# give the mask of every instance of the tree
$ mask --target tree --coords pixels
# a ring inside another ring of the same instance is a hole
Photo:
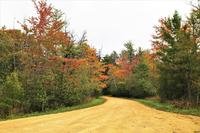
[[[12,68],[11,62],[10,64],[12,58],[11,58],[12,56],[10,54],[12,50],[12,41],[9,35],[4,31],[5,29],[1,30],[0,31],[0,84],[4,84],[3,83],[6,78],[6,74],[7,75],[11,72]]]
[[[124,46],[126,49],[127,50],[123,50],[121,54],[121,56],[127,57],[130,63],[132,59],[133,59],[135,51],[133,48],[133,43],[130,41],[128,41],[128,42],[124,44]]]
[[[144,54],[141,54],[139,51],[139,63],[137,64],[132,72],[132,73],[128,78],[126,82],[127,86],[125,87],[129,88],[129,94],[131,97],[142,98],[146,97],[147,96],[152,96],[156,94],[156,90],[154,86],[153,85],[152,78],[151,80],[150,74],[149,67],[146,62],[144,56]]]
[[[154,43],[154,47],[159,47],[159,49],[155,52],[157,52],[159,64],[158,67],[160,70],[160,94],[161,98],[171,98],[171,99],[180,97],[181,95],[183,86],[179,86],[183,84],[182,83],[178,83],[179,81],[177,80],[181,78],[181,77],[174,68],[176,53],[176,49],[175,44],[178,39],[177,33],[180,31],[181,25],[181,19],[177,12],[175,12],[172,18],[169,18],[161,19],[160,24],[161,22],[160,27],[157,27],[157,34],[158,35],[154,36],[155,40]]]
[[[19,80],[18,77],[18,73],[16,72],[14,72],[7,76],[6,79],[5,83],[4,83],[1,91],[3,92],[0,95],[1,102],[0,103],[0,107],[2,111],[0,112],[2,116],[3,116],[15,113],[22,107],[23,103],[23,94],[24,96],[22,85]]]
[[[152,75],[150,71],[150,67],[153,71],[152,65],[153,66],[153,60],[150,56],[150,53],[139,48],[138,52],[136,53],[132,46],[132,43],[128,43],[125,45],[127,49],[122,51],[119,58],[117,60],[115,65],[111,65],[109,68],[109,72],[108,73],[109,77],[108,84],[108,92],[114,96],[135,97],[140,98],[148,96],[151,96],[156,94],[156,90],[154,85],[153,87],[153,81],[155,80]]]
[[[194,80],[198,79],[197,73],[199,73],[198,63],[199,61],[198,57],[199,49],[197,44],[192,37],[194,37],[191,33],[190,27],[188,23],[182,24],[181,18],[176,11],[172,18],[165,18],[160,21],[161,25],[157,29],[157,33],[154,37],[154,50],[156,51],[157,57],[158,66],[160,73],[160,95],[162,99],[183,99],[189,101],[190,105],[193,101],[194,95],[196,91],[195,86],[193,83]]]
[[[118,53],[117,55],[116,51],[114,51],[109,55],[107,55],[103,57],[102,62],[107,65],[110,64],[116,64],[116,60],[118,59]]]
[[[196,104],[197,106],[200,102],[199,103],[200,91],[200,85],[199,87],[200,80],[199,76],[200,72],[199,73],[200,67],[198,66],[200,66],[199,62],[200,60],[199,56],[200,36],[200,5],[199,0],[197,6],[193,5],[193,9],[191,13],[187,23],[188,23],[188,27],[187,27],[189,31],[190,37],[192,41],[193,45],[193,57],[191,57],[195,60],[193,60],[196,65],[194,66],[193,67],[193,68],[196,73],[193,74],[194,77],[193,78],[191,82],[192,82],[192,87],[195,88],[193,96],[194,95],[196,95]]]

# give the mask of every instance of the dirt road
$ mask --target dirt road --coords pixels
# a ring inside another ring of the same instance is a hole
[[[68,112],[41,116],[25,118],[13,120],[4,121],[0,122],[0,133],[80,133],[95,133],[97,132],[102,133],[138,133],[194,133],[195,131],[200,132],[200,117],[188,116],[171,113],[159,111],[145,106],[137,102],[129,100],[109,97],[105,97],[107,100],[107,102],[101,105],[89,108]]]

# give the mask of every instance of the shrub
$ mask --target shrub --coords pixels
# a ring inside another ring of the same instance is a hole
[[[14,109],[18,107],[18,109],[21,105],[22,106],[23,102],[22,104],[23,96],[23,89],[21,83],[18,78],[18,74],[17,72],[12,72],[8,77],[7,75],[6,80],[4,84],[2,85],[1,94],[0,100],[1,116],[4,116],[14,113],[12,109]]]

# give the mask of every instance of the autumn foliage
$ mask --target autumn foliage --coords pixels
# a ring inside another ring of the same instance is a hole
[[[24,23],[20,23],[23,30],[8,30],[4,28],[0,30],[1,42],[1,61],[0,92],[0,111],[1,117],[5,117],[11,114],[22,113],[27,113],[37,111],[44,111],[48,109],[61,107],[62,106],[69,106],[85,102],[100,95],[101,89],[106,87],[105,81],[107,78],[103,73],[104,71],[103,66],[98,57],[95,49],[89,46],[86,41],[76,41],[66,29],[66,23],[63,19],[63,14],[61,11],[54,8],[44,0],[39,1],[33,0],[37,15],[26,19]]]
[[[156,93],[157,86],[153,85],[156,80],[156,76],[152,76],[156,73],[154,59],[152,55],[149,51],[141,50],[141,47],[137,50],[134,49],[133,46],[132,42],[128,42],[123,45],[127,48],[125,50],[121,51],[120,55],[118,56],[113,56],[115,52],[111,53],[111,55],[107,55],[103,60],[104,64],[106,64],[107,68],[107,74],[109,78],[108,77],[107,83],[107,87],[103,92],[106,94],[110,94],[114,96],[135,97],[143,98],[141,97],[143,97],[155,95]],[[109,62],[111,61],[113,57],[116,57],[114,62]]]
[[[103,94],[108,94],[114,96],[119,96],[139,98],[143,98],[151,96],[159,96],[162,101],[173,100],[181,101],[184,107],[199,106],[200,102],[200,57],[200,46],[200,5],[194,7],[187,21],[183,21],[177,11],[172,17],[160,18],[159,25],[155,26],[155,35],[153,35],[152,46],[151,50],[145,50],[141,48],[135,48],[131,40],[124,44],[125,49],[118,53],[114,51],[109,55],[105,55],[103,58],[97,53],[96,49],[90,46],[86,39],[85,32],[80,40],[76,40],[73,36],[67,29],[67,23],[63,18],[63,12],[55,8],[45,0],[32,0],[34,6],[36,11],[36,15],[25,19],[23,23],[19,22],[21,29],[7,29],[3,26],[0,30],[0,118],[5,118],[10,115],[15,114],[22,114],[41,111],[45,111],[50,109],[54,109],[65,106],[70,106],[83,103],[88,101]]]

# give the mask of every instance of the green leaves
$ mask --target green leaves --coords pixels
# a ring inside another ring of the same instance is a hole
[[[23,105],[23,95],[24,90],[23,90],[21,82],[19,80],[18,73],[16,72],[12,72],[11,74],[7,76],[5,82],[1,87],[2,87],[0,97],[0,107],[2,111],[0,111],[1,115],[3,116],[7,115],[11,113],[13,108],[17,108]],[[14,111],[13,113],[15,113]]]
[[[195,103],[195,99],[199,97],[196,94],[198,87],[192,82],[199,79],[199,72],[200,68],[199,65],[200,59],[198,58],[199,54],[199,48],[196,42],[197,35],[195,31],[196,26],[195,22],[198,22],[198,18],[193,16],[196,11],[199,12],[199,9],[195,9],[191,14],[192,14],[190,19],[189,17],[187,22],[183,23],[177,11],[176,10],[173,16],[166,19],[162,19],[161,25],[157,27],[157,34],[155,38],[156,46],[160,45],[160,48],[156,50],[156,52],[158,59],[158,66],[160,73],[160,87],[159,92],[162,99],[186,99],[191,103]],[[165,45],[165,47],[161,46]]]

